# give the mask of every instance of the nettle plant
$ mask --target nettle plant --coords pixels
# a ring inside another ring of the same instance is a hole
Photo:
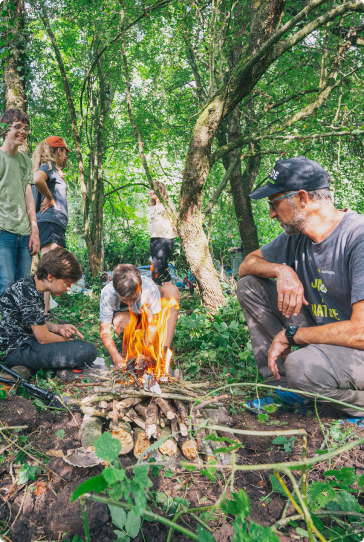
[[[208,520],[206,515],[197,516],[196,512],[206,514],[207,510],[220,508],[223,513],[235,517],[233,525],[235,534],[232,542],[279,542],[279,539],[269,527],[264,528],[250,520],[251,507],[250,500],[245,491],[241,490],[237,493],[231,492],[231,499],[222,498],[214,505],[196,508],[189,508],[189,503],[186,499],[178,498],[167,504],[161,493],[149,491],[153,484],[149,477],[151,468],[154,476],[158,476],[163,466],[157,465],[152,461],[148,464],[137,464],[130,468],[124,469],[118,459],[121,448],[121,444],[117,439],[113,439],[110,433],[105,432],[95,441],[95,454],[109,464],[101,474],[86,481],[79,486],[72,496],[72,503],[80,497],[83,516],[86,542],[91,542],[87,517],[86,506],[86,501],[91,500],[108,504],[115,535],[118,536],[116,542],[129,542],[138,535],[142,525],[142,521],[158,521],[169,527],[171,533],[176,530],[199,542],[217,542],[203,519]],[[197,521],[197,532],[193,532],[175,522],[182,513],[191,513]],[[164,512],[174,515],[173,521],[152,511],[151,506],[157,506],[162,503]],[[152,444],[139,459],[140,462],[147,452],[158,448],[167,437]],[[217,469],[212,465],[206,471],[200,471],[208,477],[213,477]],[[197,469],[193,465],[182,464],[189,472]],[[97,493],[107,493],[109,497],[89,494],[91,491]],[[168,540],[172,539],[170,534]]]

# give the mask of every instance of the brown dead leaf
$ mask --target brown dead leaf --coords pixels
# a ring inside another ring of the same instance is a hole
[[[45,453],[49,456],[52,457],[63,457],[64,455],[62,451],[63,450],[49,450]]]
[[[260,486],[266,486],[266,483],[262,480],[261,480],[256,483]]]
[[[46,492],[48,488],[47,487],[47,483],[45,482],[37,482],[37,489],[35,495],[37,496],[42,494]]]

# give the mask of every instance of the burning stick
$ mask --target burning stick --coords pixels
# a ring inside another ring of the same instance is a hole
[[[135,444],[134,445],[134,449],[133,451],[134,455],[138,460],[140,456],[141,456],[145,449],[146,449],[151,445],[150,440],[146,438],[145,431],[144,431],[138,427],[134,432],[133,439]],[[149,452],[145,457],[147,459],[149,456]]]
[[[149,440],[152,437],[157,438],[157,427],[158,409],[157,405],[152,401],[149,405],[147,409],[147,416],[146,420],[145,429],[146,436]]]
[[[157,405],[169,420],[173,420],[176,416],[176,411],[171,405],[171,404],[164,399],[163,398],[159,398],[154,401]]]

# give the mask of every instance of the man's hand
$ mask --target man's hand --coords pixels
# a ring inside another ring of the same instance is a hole
[[[304,288],[295,271],[289,267],[284,265],[280,265],[277,274],[278,309],[282,312],[282,315],[288,318],[292,315],[297,316],[301,310],[302,304],[309,305],[304,296]]]
[[[33,230],[30,236],[28,246],[30,253],[31,256],[37,255],[40,249],[39,231],[33,232]]]
[[[285,334],[285,330],[283,330],[275,336],[271,345],[268,351],[268,366],[277,380],[281,379],[276,361],[280,355],[283,362],[285,361],[291,349],[291,346]]]
[[[82,339],[84,339],[84,337],[80,331],[73,325],[69,324],[63,324],[55,326],[57,328],[53,330],[66,339],[71,338],[76,334]]]
[[[112,358],[115,368],[120,369],[126,366],[126,363],[124,358],[119,354],[116,355],[112,357]]]
[[[58,208],[53,198],[49,199],[45,197],[40,207],[42,214],[50,208],[53,207],[56,209]]]

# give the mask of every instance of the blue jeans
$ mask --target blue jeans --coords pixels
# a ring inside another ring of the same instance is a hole
[[[4,290],[22,277],[30,275],[32,258],[31,258],[28,246],[29,240],[29,236],[23,236],[4,231],[0,231],[0,296]]]

